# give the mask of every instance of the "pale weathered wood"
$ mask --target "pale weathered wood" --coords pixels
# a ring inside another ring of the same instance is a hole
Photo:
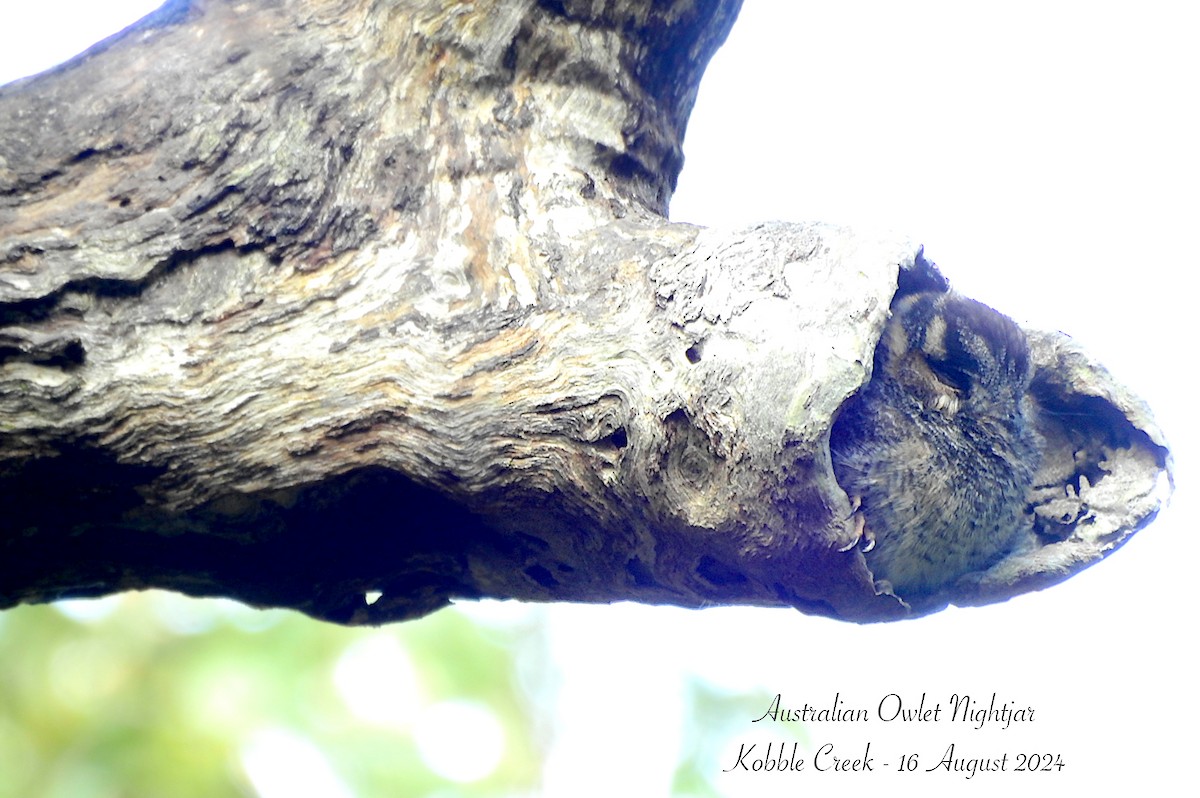
[[[260,3],[178,2],[65,67],[0,91],[0,604],[154,586],[292,608],[346,624],[417,617],[460,595],[557,600],[780,604],[856,621],[896,618],[958,603],[988,602],[1059,580],[1103,556],[1151,518],[1169,490],[1168,453],[1147,414],[1056,335],[1038,339],[1044,431],[1052,446],[1027,547],[992,570],[913,606],[876,593],[860,553],[850,550],[849,504],[829,469],[828,430],[839,407],[869,375],[872,353],[896,288],[942,280],[914,244],[811,223],[715,232],[664,220],[680,165],[682,136],[703,68],[736,17],[738,1],[474,2],[327,0]]]

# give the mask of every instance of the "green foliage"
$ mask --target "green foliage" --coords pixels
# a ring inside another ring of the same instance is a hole
[[[280,796],[297,783],[309,794],[359,796],[439,795],[470,796],[530,794],[537,786],[541,753],[530,726],[528,698],[518,689],[513,654],[523,649],[521,627],[477,625],[454,610],[383,629],[343,629],[283,611],[258,612],[227,601],[195,601],[168,594],[142,594],[57,606],[21,607],[0,615],[0,798]]]

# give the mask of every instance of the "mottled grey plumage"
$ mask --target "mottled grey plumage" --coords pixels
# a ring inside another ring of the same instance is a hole
[[[970,571],[988,567],[1012,546],[1023,522],[1026,498],[1040,453],[1027,396],[1031,372],[1026,336],[1009,318],[980,303],[952,293],[923,292],[898,299],[876,353],[872,379],[845,407],[833,428],[831,447],[835,475],[858,509],[864,551],[875,577],[902,596],[932,592]]]

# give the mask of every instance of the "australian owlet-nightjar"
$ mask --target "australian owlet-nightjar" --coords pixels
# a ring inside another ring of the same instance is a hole
[[[1028,494],[1040,455],[1028,395],[1032,371],[1026,336],[1011,319],[980,303],[953,293],[923,292],[898,298],[876,351],[872,378],[848,403],[832,428],[831,451],[835,475],[855,506],[861,546],[876,580],[901,596],[931,593],[969,572],[989,567],[1012,547],[1021,530]]]

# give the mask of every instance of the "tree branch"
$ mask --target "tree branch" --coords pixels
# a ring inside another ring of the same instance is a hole
[[[880,620],[1006,597],[1062,579],[1106,554],[1151,519],[1169,490],[1169,454],[1147,413],[1059,336],[1039,336],[1034,347],[1047,455],[1027,543],[996,567],[935,595],[907,602],[877,590],[853,540],[850,505],[829,467],[829,428],[840,407],[870,375],[872,356],[895,292],[945,284],[915,244],[819,225],[765,225],[738,232],[706,231],[663,218],[682,162],[681,141],[702,70],[736,17],[738,1],[378,3],[356,0],[259,4],[178,1],[63,68],[0,90],[0,605],[155,586],[300,610],[338,623],[374,623],[419,616],[457,597],[784,605],[851,620]]]

